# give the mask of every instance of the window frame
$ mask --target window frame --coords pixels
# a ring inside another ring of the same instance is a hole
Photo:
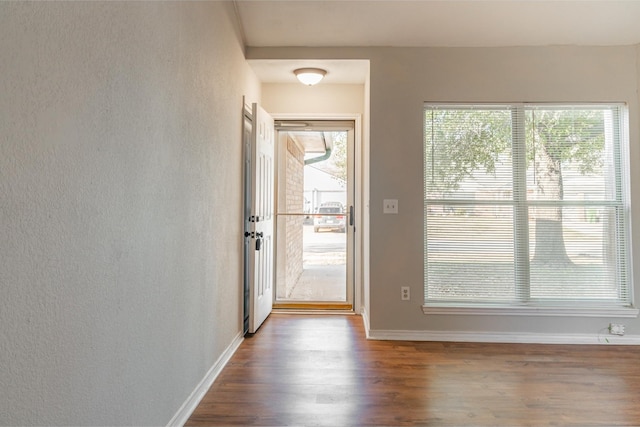
[[[625,259],[616,264],[616,268],[623,272],[626,285],[626,300],[613,303],[606,301],[573,299],[561,300],[532,300],[528,288],[526,298],[508,302],[437,300],[429,300],[427,288],[427,208],[430,202],[435,201],[427,196],[427,152],[423,152],[424,252],[423,256],[424,290],[422,310],[425,314],[496,315],[607,317],[637,317],[640,312],[634,305],[634,294],[631,247],[631,211],[629,153],[629,134],[628,107],[626,103],[572,103],[568,102],[558,103],[441,103],[424,102],[423,107],[423,151],[427,149],[427,112],[436,108],[451,109],[509,109],[512,113],[512,178],[515,186],[520,186],[520,191],[515,191],[509,203],[513,206],[514,235],[513,240],[515,265],[517,253],[516,245],[528,244],[529,227],[527,210],[531,207],[543,205],[564,206],[577,206],[573,202],[564,200],[552,201],[536,201],[527,199],[526,167],[515,167],[516,162],[526,162],[526,111],[541,108],[616,108],[620,138],[614,143],[616,173],[619,178],[616,184],[620,200],[602,203],[619,209],[623,217],[622,221],[616,221],[617,230],[625,235],[624,242],[615,241]],[[516,240],[523,235],[527,235],[523,243]],[[622,282],[616,282],[616,287],[620,293]],[[516,228],[516,223],[525,224],[525,228]],[[513,283],[515,292],[519,292],[515,279]],[[529,274],[529,259],[524,273]]]

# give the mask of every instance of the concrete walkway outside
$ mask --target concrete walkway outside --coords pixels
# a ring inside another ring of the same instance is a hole
[[[304,242],[303,265],[304,272],[293,288],[288,298],[289,301],[319,301],[342,302],[346,301],[346,233],[326,232],[315,233],[312,226],[305,225],[303,234]]]

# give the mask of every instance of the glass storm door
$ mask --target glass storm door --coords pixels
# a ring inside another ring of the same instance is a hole
[[[274,307],[280,308],[353,310],[353,288],[354,208],[353,160],[354,146],[354,123],[350,121],[286,121],[276,123],[278,151],[276,245],[276,293]]]

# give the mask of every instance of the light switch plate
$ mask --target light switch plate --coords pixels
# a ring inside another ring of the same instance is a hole
[[[398,200],[396,199],[384,199],[383,204],[383,213],[386,214],[397,214],[398,212]]]

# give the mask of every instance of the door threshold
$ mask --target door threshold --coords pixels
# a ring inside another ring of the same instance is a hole
[[[335,309],[329,310],[309,308],[310,309],[303,309],[289,308],[285,309],[279,308],[281,309],[273,309],[271,314],[283,314],[306,315],[357,315],[353,310],[345,310]]]
[[[272,312],[276,311],[289,312],[293,310],[306,312],[311,311],[322,311],[335,312],[339,311],[344,312],[353,312],[353,308],[352,304],[344,303],[274,303]]]

